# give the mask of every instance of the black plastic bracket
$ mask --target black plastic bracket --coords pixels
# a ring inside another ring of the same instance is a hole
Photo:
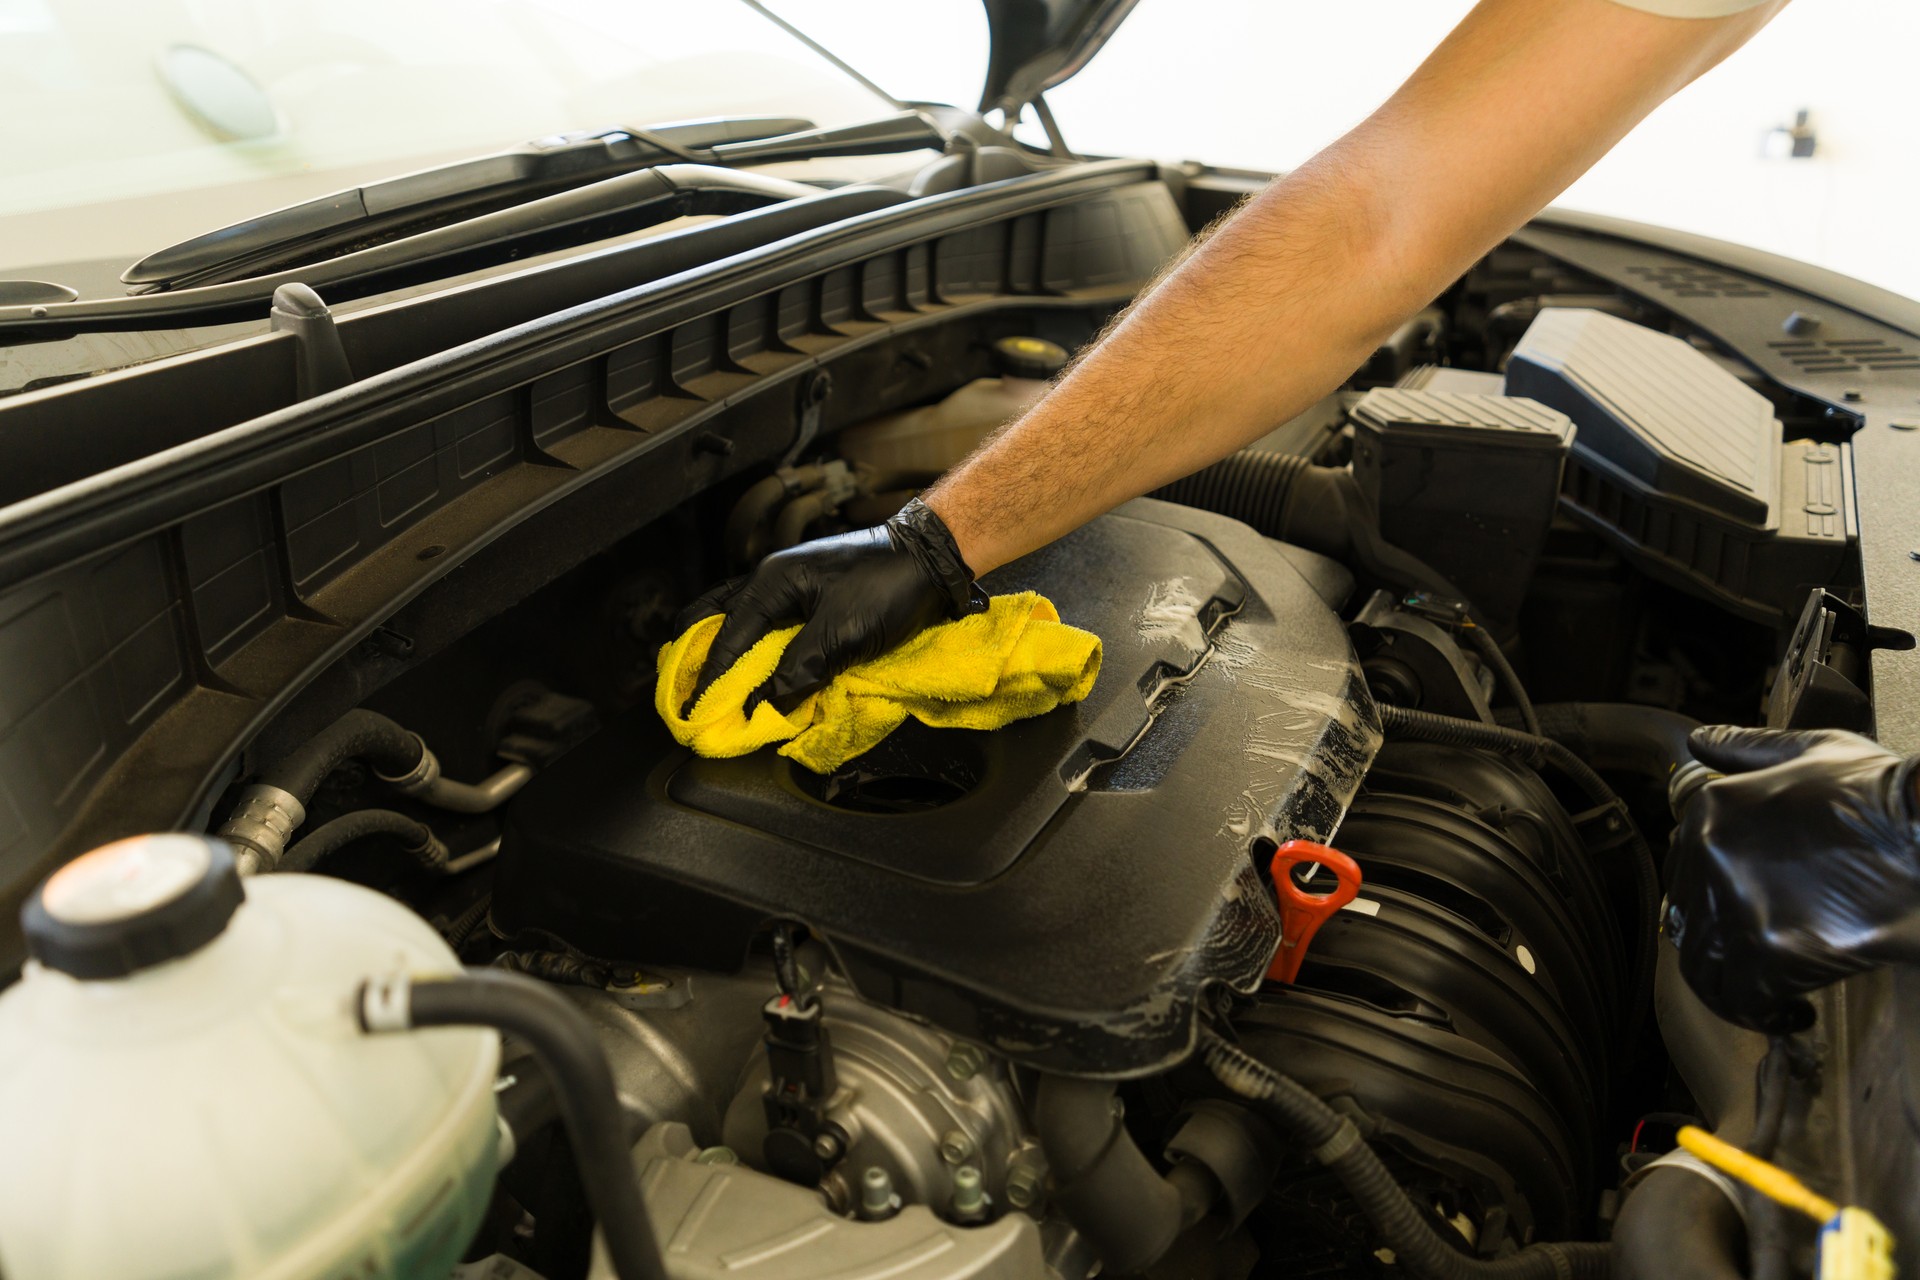
[[[271,331],[292,333],[296,344],[296,390],[298,398],[304,400],[346,385],[355,380],[334,319],[326,304],[311,287],[296,282],[279,286],[274,292],[270,314]]]

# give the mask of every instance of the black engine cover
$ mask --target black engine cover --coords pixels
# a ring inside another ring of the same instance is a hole
[[[1254,990],[1278,942],[1277,911],[1250,851],[1270,840],[1329,837],[1378,746],[1377,718],[1332,605],[1349,586],[1333,563],[1266,540],[1235,520],[1143,499],[988,577],[991,591],[1040,590],[1066,619],[1102,637],[1104,670],[1086,702],[992,733],[906,728],[829,778],[816,777],[768,751],[735,760],[699,760],[674,744],[649,707],[611,726],[541,774],[511,804],[495,887],[494,924],[507,932],[539,928],[603,958],[734,970],[769,920],[799,920],[832,949],[861,993],[1042,1068],[1121,1077],[1166,1068],[1192,1047],[1197,999],[1211,983]]]

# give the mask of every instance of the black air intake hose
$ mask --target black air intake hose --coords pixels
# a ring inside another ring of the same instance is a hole
[[[1568,778],[1596,808],[1612,808],[1625,827],[1635,903],[1633,972],[1634,1010],[1628,1034],[1636,1034],[1644,1021],[1645,1009],[1650,1001],[1657,948],[1658,915],[1661,892],[1653,854],[1617,796],[1599,775],[1567,747],[1549,737],[1537,737],[1514,729],[1383,704],[1377,707],[1384,735],[1389,739],[1417,741],[1488,750],[1519,758],[1534,767],[1546,763]]]
[[[314,736],[310,741],[261,773],[260,783],[289,793],[305,804],[310,801],[327,775],[349,759],[363,759],[385,778],[405,777],[419,765],[425,749],[419,738],[385,716],[365,709],[354,709]]]
[[[1743,1280],[1745,1273],[1740,1261],[1748,1254],[1745,1225],[1726,1193],[1702,1175],[1684,1168],[1661,1167],[1651,1170],[1627,1198],[1613,1231],[1616,1280],[1666,1280],[1670,1277],[1686,1277],[1690,1280]]]
[[[1321,513],[1338,515],[1338,521],[1329,520],[1320,535],[1321,545],[1299,540],[1289,528],[1289,505],[1296,482],[1305,471],[1333,472],[1333,468],[1318,468],[1304,456],[1243,450],[1151,493],[1151,497],[1216,512],[1243,521],[1269,537],[1277,537],[1339,559],[1340,551],[1330,546],[1344,538],[1345,510]],[[1318,476],[1302,486],[1302,507],[1312,501],[1308,493],[1327,478]],[[1305,525],[1303,516],[1295,516],[1292,521]]]
[[[1221,514],[1246,523],[1265,536],[1313,551],[1358,569],[1379,582],[1422,589],[1456,600],[1467,600],[1464,594],[1440,573],[1411,554],[1382,540],[1376,520],[1349,469],[1315,465],[1303,456],[1244,449],[1212,465],[1154,491],[1148,496]]]
[[[1142,1271],[1163,1256],[1181,1230],[1186,1213],[1181,1188],[1158,1173],[1135,1144],[1120,1119],[1113,1083],[1053,1075],[1041,1077],[1034,1104],[1034,1126],[1058,1188],[1053,1201],[1094,1250],[1108,1275],[1131,1275]]]
[[[1505,1258],[1484,1261],[1460,1252],[1439,1235],[1425,1210],[1413,1203],[1351,1123],[1295,1080],[1276,1071],[1210,1031],[1202,1031],[1202,1051],[1208,1067],[1232,1092],[1264,1105],[1292,1141],[1310,1150],[1316,1159],[1336,1175],[1408,1272],[1424,1280],[1604,1280],[1609,1275],[1611,1248],[1597,1243],[1535,1244]]]
[[[1557,741],[1598,769],[1640,775],[1664,784],[1675,767],[1693,759],[1687,737],[1701,722],[1674,711],[1630,703],[1550,703],[1537,706],[1541,735]]]
[[[1245,522],[1261,533],[1343,561],[1353,552],[1352,523],[1364,505],[1357,487],[1347,469],[1317,466],[1304,456],[1244,449],[1151,493],[1152,497],[1212,511]]]

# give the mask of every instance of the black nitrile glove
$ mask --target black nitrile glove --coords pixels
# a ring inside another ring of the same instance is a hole
[[[1687,982],[1711,1009],[1737,1024],[1773,1034],[1805,1029],[1814,1016],[1804,994],[1882,963],[1920,960],[1920,800],[1915,797],[1915,760],[1906,760],[1859,735],[1834,730],[1791,732],[1716,726],[1695,730],[1689,742],[1698,761],[1728,775],[1708,783],[1687,806],[1673,844],[1667,930]]]
[[[848,667],[878,657],[934,623],[985,610],[988,603],[940,516],[915,498],[882,526],[823,538],[769,555],[749,574],[709,591],[678,616],[676,633],[717,612],[727,615],[704,663],[688,705],[770,631],[804,622],[771,677],[754,698],[769,697],[785,712]]]

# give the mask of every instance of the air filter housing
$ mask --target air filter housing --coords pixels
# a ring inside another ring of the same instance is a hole
[[[1567,416],[1525,397],[1377,387],[1354,407],[1353,471],[1386,540],[1421,558],[1459,587],[1488,620],[1507,621],[1517,611],[1552,519],[1564,458],[1575,428]]]
[[[1849,446],[1809,441],[1785,443],[1772,403],[1706,354],[1677,338],[1595,310],[1546,309],[1533,321],[1509,360],[1505,383],[1509,395],[1525,395],[1567,414],[1578,427],[1562,496],[1571,509],[1615,540],[1650,572],[1759,620],[1780,624],[1796,616],[1811,585],[1831,585],[1844,577],[1853,534]]]

